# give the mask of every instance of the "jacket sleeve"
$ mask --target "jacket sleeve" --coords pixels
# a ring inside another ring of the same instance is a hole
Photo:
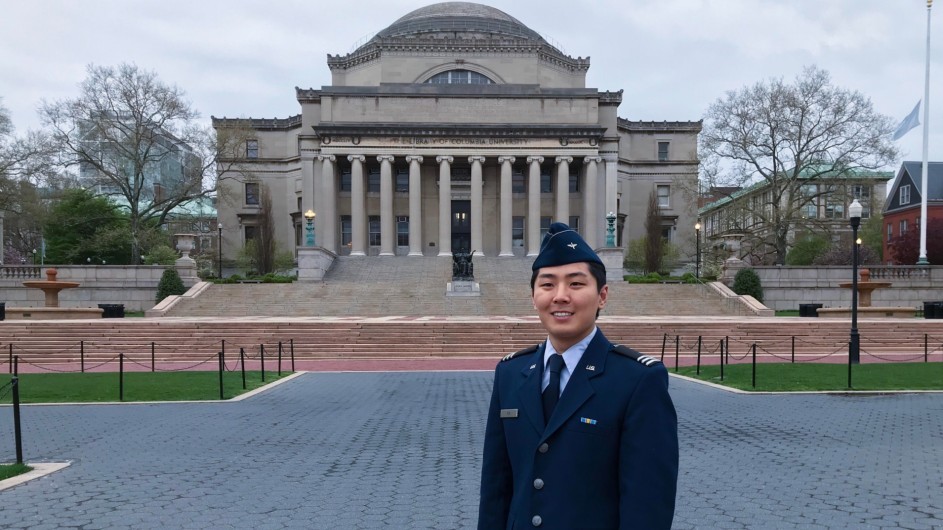
[[[486,427],[481,477],[480,499],[478,525],[479,530],[492,530],[506,527],[513,490],[513,480],[503,425],[500,416],[499,370],[495,369],[494,383]]]
[[[668,373],[662,364],[647,369],[640,379],[628,405],[622,426],[619,471],[620,503],[620,528],[670,529],[674,514],[678,473],[679,455],[676,412],[668,392]]]

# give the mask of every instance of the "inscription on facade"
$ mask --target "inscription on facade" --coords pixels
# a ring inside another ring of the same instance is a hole
[[[358,146],[362,148],[403,147],[430,148],[440,147],[471,148],[506,147],[517,148],[550,149],[564,147],[575,148],[595,148],[598,142],[593,138],[528,138],[437,136],[433,137],[427,136],[362,137],[356,136],[325,136],[320,137],[322,145],[333,147]]]

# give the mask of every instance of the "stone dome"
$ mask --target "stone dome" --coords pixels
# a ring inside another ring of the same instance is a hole
[[[503,11],[485,5],[468,2],[444,2],[427,6],[413,11],[402,17],[376,35],[375,39],[431,37],[443,33],[474,33],[544,42],[540,35]]]

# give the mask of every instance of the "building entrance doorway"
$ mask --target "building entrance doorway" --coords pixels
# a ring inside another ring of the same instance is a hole
[[[453,253],[462,252],[469,252],[473,250],[479,251],[482,249],[471,249],[471,225],[470,212],[471,200],[452,200],[451,241],[451,249]]]

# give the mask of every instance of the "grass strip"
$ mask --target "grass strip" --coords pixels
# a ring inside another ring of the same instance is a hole
[[[752,385],[752,364],[724,365],[724,380],[720,381],[720,367],[716,365],[702,366],[700,375],[696,375],[696,367],[681,367],[679,374],[746,391],[835,391],[848,390],[848,364],[800,363],[758,363],[756,367],[756,389]],[[875,391],[908,390],[943,390],[943,363],[910,362],[906,363],[879,363],[853,365],[852,370],[852,390]]]
[[[25,473],[33,469],[25,464],[0,464],[0,481]]]
[[[31,373],[19,375],[19,389],[21,403],[106,402],[119,401],[119,373],[115,372],[81,373]],[[171,401],[214,400],[219,399],[219,373],[214,371],[181,371],[177,372],[125,372],[124,377],[124,401]],[[225,372],[224,377],[224,398],[229,399],[279,379],[277,372],[266,372],[266,381],[262,383],[260,371],[246,371],[246,390],[242,388],[241,372]],[[0,404],[9,404],[13,398],[8,395],[0,400]],[[291,373],[282,371],[283,378]]]

